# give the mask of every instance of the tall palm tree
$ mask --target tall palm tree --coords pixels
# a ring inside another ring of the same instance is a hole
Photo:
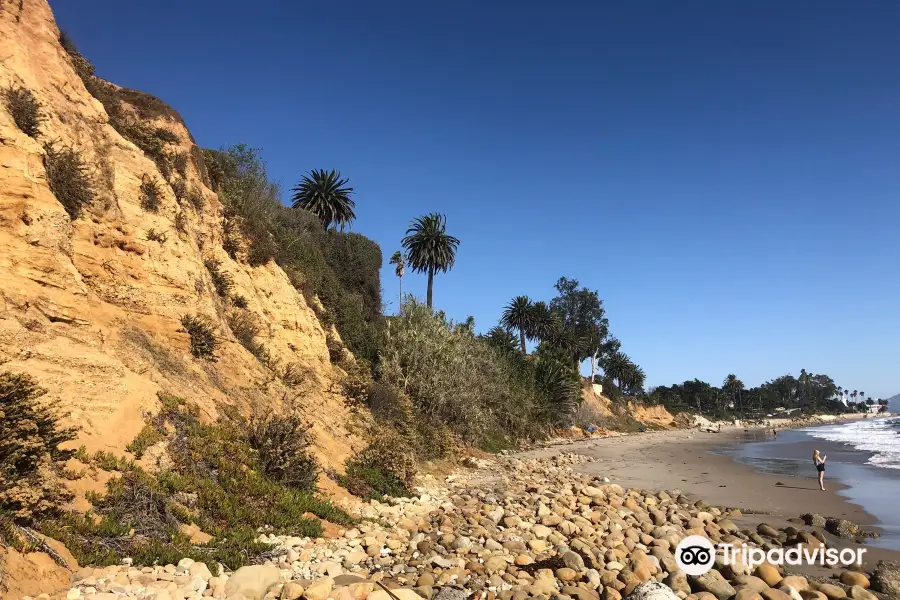
[[[605,375],[615,381],[617,387],[621,390],[625,378],[629,375],[629,371],[633,363],[626,353],[619,351],[614,353],[607,358],[603,367]]]
[[[855,390],[849,395],[853,398],[854,402],[855,402],[858,395],[858,392]]]
[[[402,291],[402,278],[405,271],[406,257],[399,251],[395,251],[390,259],[389,264],[393,264],[396,265],[395,269],[395,273],[399,281],[399,306],[402,307],[403,300]]]
[[[526,355],[526,337],[534,330],[535,324],[535,312],[532,302],[528,296],[521,295],[514,298],[504,310],[500,321],[502,326],[508,329],[514,329],[518,331],[520,339],[520,349],[522,354]]]
[[[413,271],[428,273],[427,296],[427,306],[432,309],[433,303],[433,280],[436,272],[447,272],[455,265],[455,256],[460,240],[446,233],[446,216],[439,213],[432,213],[418,218],[412,222],[401,243],[407,252],[408,264]]]
[[[317,216],[326,230],[333,226],[342,230],[352,222],[355,217],[354,209],[355,203],[350,196],[354,189],[346,186],[348,179],[341,178],[339,171],[312,170],[308,175],[304,175],[302,180],[292,190],[293,208],[301,208],[311,212]]]

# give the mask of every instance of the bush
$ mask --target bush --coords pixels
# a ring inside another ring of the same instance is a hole
[[[191,188],[187,193],[187,200],[194,208],[198,212],[202,211],[205,205],[205,200],[202,194],[195,188]]]
[[[214,259],[206,259],[204,264],[209,273],[216,291],[219,296],[223,298],[228,298],[230,290],[233,286],[233,280],[230,274],[221,270],[221,261]]]
[[[248,303],[247,299],[243,296],[239,294],[236,294],[231,297],[231,302],[233,307],[240,309],[248,309]]]
[[[281,376],[282,382],[289,387],[299,387],[313,380],[314,376],[311,370],[296,362],[289,362],[285,367]]]
[[[176,199],[179,204],[186,198],[187,194],[187,182],[183,179],[179,179],[172,183],[171,187],[174,195]]]
[[[370,390],[372,383],[372,378],[371,369],[361,360],[349,361],[344,365],[347,374],[341,381],[341,389],[344,396],[351,404],[361,405],[367,401],[370,395]]]
[[[145,174],[140,187],[140,204],[143,209],[155,213],[159,211],[162,199],[162,191],[160,186],[156,179],[151,176]]]
[[[38,102],[30,90],[20,87],[9,87],[3,90],[4,103],[18,128],[27,135],[36,139],[40,132],[40,124],[44,119]]]
[[[309,451],[310,441],[307,433],[311,426],[303,422],[297,414],[285,416],[274,416],[254,417],[250,423],[248,438],[250,445],[258,452],[258,463],[263,473],[278,482],[302,491],[314,491],[316,486],[318,463]]]
[[[190,349],[193,356],[197,358],[203,358],[214,359],[216,350],[218,343],[213,326],[209,320],[203,316],[191,315],[184,315],[181,319],[181,323],[184,330],[190,337]]]
[[[75,430],[60,427],[54,414],[38,400],[46,393],[30,376],[24,374],[2,373],[0,377],[0,514],[9,515],[13,520],[25,523],[57,513],[61,505],[69,499],[69,495],[59,480],[59,475],[66,461],[74,452],[60,449],[59,445],[75,438]]]
[[[352,457],[346,464],[346,475],[338,481],[352,493],[363,498],[380,498],[385,495],[396,497],[406,497],[412,494],[410,488],[416,473],[412,452],[403,438],[386,430],[377,437],[363,450]]]
[[[156,444],[161,441],[165,440],[165,433],[154,423],[147,423],[137,437],[126,446],[126,450],[134,454],[136,458],[140,459],[148,448]]]
[[[338,339],[329,332],[326,335],[326,346],[329,356],[329,361],[333,364],[338,365],[343,363],[345,356],[345,349]]]
[[[174,222],[175,227],[178,232],[183,234],[187,233],[188,227],[188,222],[187,217],[184,210],[179,210],[176,214]]]
[[[308,479],[297,479],[297,473],[309,473],[309,462],[304,459],[305,427],[296,419],[274,419],[250,422],[232,413],[211,424],[200,423],[198,410],[177,398],[161,395],[162,409],[144,431],[169,432],[167,440],[173,467],[154,476],[133,465],[107,484],[107,495],[93,498],[95,515],[73,515],[43,523],[42,532],[63,542],[82,564],[104,565],[119,564],[124,556],[132,557],[136,565],[175,564],[185,556],[212,566],[219,562],[231,569],[263,560],[272,547],[256,541],[258,528],[268,528],[271,533],[316,537],[322,535],[322,524],[310,514],[344,526],[353,522],[347,514],[327,501],[312,495]],[[215,538],[206,545],[193,545],[180,531],[181,524],[194,523]],[[304,486],[302,490],[275,479],[265,472],[281,473],[280,467],[286,467],[285,479]],[[253,435],[263,435],[256,445],[250,442]],[[137,441],[158,435],[141,433]],[[269,440],[269,435],[279,439],[278,444]]]
[[[94,195],[91,179],[86,165],[78,152],[68,146],[58,150],[52,144],[46,144],[44,148],[44,164],[50,189],[73,220],[79,218],[83,209],[93,201]]]
[[[381,381],[397,388],[409,396],[418,412],[425,418],[446,423],[454,433],[471,442],[476,442],[490,431],[499,428],[510,434],[524,434],[533,423],[540,398],[533,381],[532,366],[520,356],[511,357],[494,349],[485,341],[470,334],[466,328],[458,328],[420,303],[411,301],[404,304],[401,317],[394,317],[380,359]]]

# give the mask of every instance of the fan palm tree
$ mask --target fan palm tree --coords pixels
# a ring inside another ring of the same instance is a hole
[[[529,338],[542,341],[552,341],[560,332],[562,328],[561,322],[553,313],[545,301],[536,301],[532,307],[532,328],[525,333]]]
[[[408,264],[413,271],[428,273],[427,296],[427,306],[432,309],[433,303],[433,280],[436,272],[447,272],[455,265],[455,256],[460,240],[446,233],[446,216],[439,213],[432,213],[418,218],[412,222],[403,239],[402,244],[407,253]]]
[[[349,179],[343,179],[338,171],[312,170],[308,175],[304,175],[303,179],[292,190],[293,208],[302,208],[316,215],[326,230],[333,226],[342,230],[355,219],[354,207],[356,203],[350,198],[354,188],[346,187]]]
[[[855,390],[849,395],[853,398],[854,402],[855,402],[858,395],[858,392]]]
[[[402,307],[403,300],[402,291],[402,278],[405,271],[406,257],[399,251],[395,251],[390,259],[389,264],[392,264],[396,265],[395,269],[395,273],[399,281],[399,298],[400,306]]]
[[[526,345],[526,336],[535,329],[535,314],[533,304],[528,296],[521,295],[514,298],[504,310],[500,321],[501,325],[507,329],[514,329],[518,331],[520,340],[520,350],[523,355],[527,354]]]

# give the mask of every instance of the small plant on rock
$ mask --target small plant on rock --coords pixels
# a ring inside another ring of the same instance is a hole
[[[248,309],[248,302],[244,295],[236,294],[231,297],[231,302],[233,307],[240,309]]]
[[[184,330],[190,336],[190,347],[192,355],[197,358],[215,359],[215,350],[217,349],[218,343],[213,326],[209,320],[205,316],[191,315],[184,315],[181,319],[181,323]]]
[[[305,423],[297,414],[285,416],[277,416],[273,415],[257,416],[251,419],[248,438],[251,446],[257,453],[259,466],[263,472],[272,479],[301,491],[314,491],[316,486],[318,463],[309,451],[310,443],[308,431],[312,425]]]
[[[65,147],[58,149],[51,144],[45,144],[44,163],[49,185],[51,190],[73,220],[77,219],[81,214],[82,210],[90,204],[94,198],[92,183],[87,167],[80,154],[70,147]]]
[[[221,261],[214,259],[206,259],[204,264],[208,271],[213,282],[216,291],[220,297],[227,298],[233,285],[232,277],[228,273],[221,270]]]
[[[157,231],[154,227],[147,231],[147,239],[158,243],[163,244],[167,241],[167,236],[165,232]]]
[[[140,204],[143,209],[155,213],[159,211],[162,199],[162,191],[158,182],[152,177],[145,175],[140,187]]]
[[[30,90],[20,87],[10,87],[3,90],[4,102],[18,128],[27,135],[36,139],[40,132],[40,124],[44,119],[38,102]]]

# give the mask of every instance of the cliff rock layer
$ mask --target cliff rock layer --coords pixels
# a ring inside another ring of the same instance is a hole
[[[339,468],[352,449],[345,427],[349,414],[341,398],[332,392],[336,370],[331,367],[323,329],[312,309],[275,263],[256,268],[232,259],[223,249],[223,208],[209,185],[201,154],[178,113],[153,96],[103,83],[115,93],[118,119],[139,124],[138,134],[152,132],[161,151],[153,158],[114,128],[108,109],[89,92],[62,43],[47,0],[18,0],[0,2],[0,88],[30,90],[44,115],[35,138],[19,130],[8,109],[0,106],[0,370],[29,373],[50,392],[46,397],[80,428],[79,442],[90,450],[121,452],[143,427],[144,415],[158,410],[158,391],[180,396],[199,405],[206,418],[214,418],[225,404],[249,414],[253,410],[298,409],[312,424],[318,456],[324,465]],[[95,199],[73,220],[50,188],[45,160],[47,144],[76,151],[88,166]],[[204,315],[214,324],[219,342],[216,361],[194,358],[181,321],[183,315]],[[263,362],[238,342],[228,323],[234,294],[247,300],[245,314],[255,321],[268,356]],[[216,262],[233,284],[228,294],[218,294],[207,265]],[[158,208],[146,201],[148,181],[158,189]],[[290,387],[281,380],[288,367],[294,376]]]

